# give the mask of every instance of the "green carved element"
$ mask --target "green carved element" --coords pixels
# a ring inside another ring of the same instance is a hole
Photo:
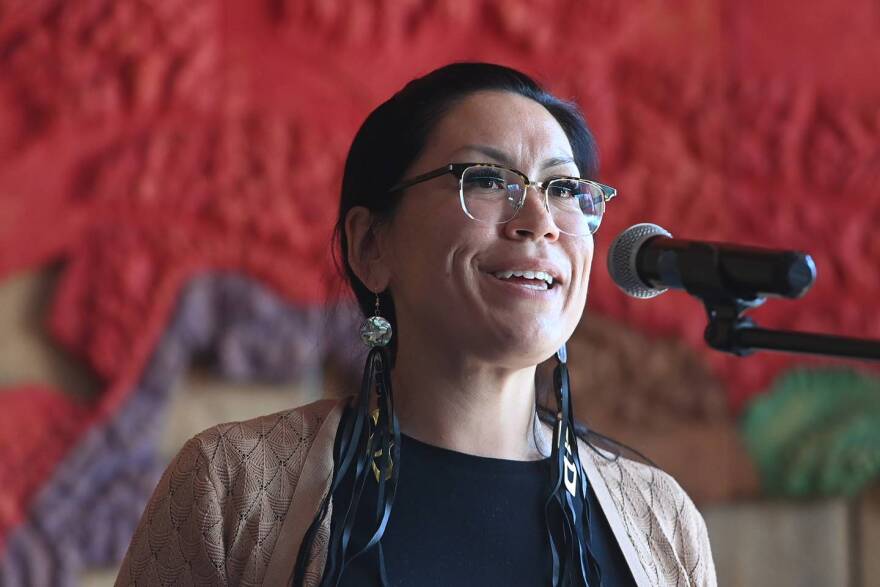
[[[880,378],[843,369],[799,370],[788,373],[777,381],[769,392],[754,399],[745,410],[741,424],[744,440],[760,471],[765,490],[771,494],[785,496],[854,495],[880,476]]]

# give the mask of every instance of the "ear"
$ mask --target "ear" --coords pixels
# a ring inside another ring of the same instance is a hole
[[[383,291],[387,288],[390,277],[390,269],[388,265],[388,256],[383,245],[382,232],[376,223],[372,214],[367,208],[359,206],[351,208],[346,215],[345,228],[348,245],[347,249],[349,263],[354,273],[368,289],[376,293]]]

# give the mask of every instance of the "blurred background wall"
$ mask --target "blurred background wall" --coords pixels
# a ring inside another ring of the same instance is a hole
[[[871,0],[815,0],[806,5],[779,1],[443,0],[0,0],[0,585],[109,585],[159,473],[186,438],[205,427],[351,392],[361,358],[353,336],[358,321],[335,273],[328,246],[347,145],[366,114],[410,79],[453,60],[487,60],[520,68],[582,107],[599,140],[603,181],[620,188],[598,236],[588,311],[570,346],[578,417],[646,453],[680,480],[706,515],[722,585],[880,585],[880,563],[870,555],[880,544],[880,388],[876,367],[766,353],[739,360],[706,350],[701,338],[706,316],[695,300],[674,292],[652,301],[632,301],[614,288],[603,264],[612,237],[634,222],[655,221],[678,236],[805,250],[816,258],[820,278],[805,299],[770,302],[753,314],[762,326],[880,338],[880,80],[880,4]]]

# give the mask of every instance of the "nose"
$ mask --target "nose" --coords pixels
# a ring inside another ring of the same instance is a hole
[[[505,234],[509,237],[515,239],[531,239],[536,240],[540,238],[551,240],[557,240],[560,235],[560,231],[553,219],[548,205],[546,193],[535,185],[529,185],[526,189],[523,205],[512,219],[503,225]]]

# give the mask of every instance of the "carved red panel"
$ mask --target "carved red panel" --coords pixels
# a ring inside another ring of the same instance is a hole
[[[48,322],[55,337],[95,369],[108,385],[99,403],[86,409],[56,397],[51,410],[21,409],[27,391],[0,396],[0,412],[16,411],[3,432],[28,456],[28,468],[15,456],[2,456],[5,488],[0,509],[0,537],[20,519],[26,499],[83,430],[114,415],[142,371],[184,283],[197,272],[226,268],[256,277],[295,303],[323,303],[339,295],[328,248],[343,158],[354,131],[368,111],[414,76],[456,59],[490,60],[519,67],[582,105],[598,137],[604,162],[603,179],[621,189],[598,239],[590,308],[658,336],[683,338],[704,353],[736,408],[797,360],[787,356],[757,356],[744,362],[702,350],[703,310],[686,296],[670,294],[652,302],[631,301],[615,290],[603,267],[607,247],[614,234],[634,222],[653,221],[679,236],[805,249],[815,256],[821,277],[804,300],[769,304],[755,315],[765,326],[880,337],[880,230],[880,89],[875,70],[880,58],[880,5],[869,0],[811,2],[809,9],[792,3],[747,1],[621,2],[610,0],[404,0],[137,1],[133,0],[0,0],[0,277],[60,260],[65,267]],[[39,440],[18,432],[50,425],[66,432]],[[36,441],[49,445],[44,452],[32,450]]]

